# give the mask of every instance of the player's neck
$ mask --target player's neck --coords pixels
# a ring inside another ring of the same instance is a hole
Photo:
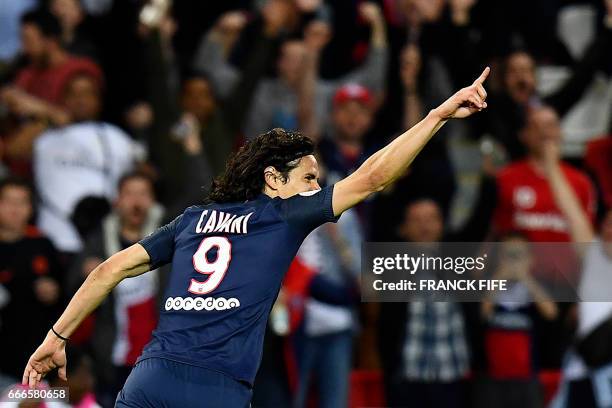
[[[279,197],[278,191],[268,188],[270,187],[265,187],[263,193],[265,195],[271,198],[275,198]]]

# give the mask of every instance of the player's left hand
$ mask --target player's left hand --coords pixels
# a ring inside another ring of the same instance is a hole
[[[459,118],[464,118],[482,110],[486,109],[487,105],[486,101],[487,93],[483,85],[490,72],[490,68],[486,67],[478,78],[469,86],[460,90],[434,110],[442,119]]]
[[[27,385],[32,389],[36,388],[44,376],[49,372],[57,368],[59,378],[66,381],[67,380],[66,369],[66,364],[65,341],[58,338],[50,332],[42,343],[29,359],[22,378],[22,385]]]

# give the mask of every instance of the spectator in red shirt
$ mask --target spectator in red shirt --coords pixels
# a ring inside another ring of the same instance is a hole
[[[544,167],[546,144],[558,145],[562,139],[558,116],[552,108],[543,106],[531,109],[528,113],[526,125],[521,133],[522,142],[525,144],[528,154],[526,158],[515,162],[502,169],[497,177],[497,206],[494,218],[494,226],[498,232],[518,231],[525,235],[531,242],[568,242],[570,239],[567,222],[556,204],[550,187],[550,183]],[[592,220],[594,216],[595,204],[594,188],[586,174],[566,163],[561,163],[562,172],[578,197],[582,207]]]
[[[502,169],[497,176],[497,204],[493,222],[494,228],[500,236],[510,231],[517,231],[532,242],[570,242],[570,232],[567,219],[561,211],[553,194],[551,183],[552,174],[547,165],[551,151],[558,151],[561,140],[561,132],[558,115],[551,107],[541,106],[530,109],[527,114],[526,123],[520,134],[527,151],[526,158],[515,162]],[[543,284],[549,288],[578,283],[577,266],[578,259],[569,246],[567,251],[560,251],[558,245],[542,244],[533,247],[534,261],[534,272]],[[564,322],[568,309],[568,304],[561,304],[558,318],[553,321],[540,322],[538,344],[541,366],[547,368],[555,368],[559,367],[564,350],[569,340]],[[595,195],[593,186],[585,173],[563,162],[558,162],[560,172],[576,195],[581,207],[592,222],[595,214]]]
[[[67,82],[75,75],[81,73],[87,74],[101,81],[102,75],[100,68],[89,59],[72,56],[63,48],[61,40],[62,30],[57,18],[49,13],[41,11],[35,11],[24,14],[21,21],[21,33],[24,53],[29,60],[30,64],[18,72],[15,81],[17,87],[31,95],[53,104],[59,104]]]
[[[65,108],[63,98],[70,82],[78,75],[90,77],[101,86],[102,74],[98,66],[90,60],[71,56],[61,45],[61,28],[57,19],[51,14],[41,11],[34,11],[25,14],[21,21],[21,34],[23,46],[23,52],[29,61],[29,65],[18,71],[13,85],[5,87],[0,91],[0,98],[7,106],[13,119],[12,126],[8,126],[3,135],[6,145],[6,158],[12,173],[25,178],[31,177],[31,166],[32,142],[50,125],[63,126],[74,120],[69,109]]]

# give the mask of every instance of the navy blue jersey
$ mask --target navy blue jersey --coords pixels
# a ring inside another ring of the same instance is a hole
[[[333,185],[316,192],[301,193],[288,199],[272,198],[262,194],[256,199],[242,203],[211,204],[191,207],[173,221],[140,242],[151,258],[151,269],[172,262],[172,267],[158,326],[139,360],[154,357],[160,357],[220,371],[238,380],[252,384],[261,359],[265,329],[271,308],[278,294],[283,277],[303,240],[313,229],[328,221],[336,221],[332,207]]]

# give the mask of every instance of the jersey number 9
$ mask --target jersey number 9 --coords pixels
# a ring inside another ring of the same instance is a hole
[[[201,282],[195,279],[191,279],[190,285],[188,289],[189,292],[200,295],[209,293],[216,289],[223,279],[231,261],[231,243],[226,237],[206,237],[201,242],[197,250],[192,257],[194,269],[198,272],[205,275],[209,275],[205,281]],[[217,254],[216,258],[213,262],[209,262],[206,255],[213,248],[217,248]]]

